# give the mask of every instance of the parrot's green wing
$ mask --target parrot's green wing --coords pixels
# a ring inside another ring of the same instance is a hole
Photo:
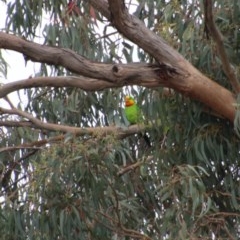
[[[143,116],[140,109],[139,108],[136,104],[134,104],[131,106],[125,107],[124,112],[125,110],[125,115],[130,124],[138,124],[143,122]],[[144,134],[140,133],[140,136],[143,137],[149,148],[150,146],[151,148],[151,143],[149,138],[145,132]]]
[[[125,107],[125,115],[130,124],[136,124],[141,122],[143,117],[142,118],[141,112],[139,108],[135,103],[134,105],[127,107]]]

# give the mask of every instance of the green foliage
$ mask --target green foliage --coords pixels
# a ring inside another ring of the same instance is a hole
[[[147,89],[135,86],[126,88],[104,90],[97,92],[86,92],[79,89],[61,88],[41,88],[24,90],[29,102],[23,109],[44,122],[83,128],[114,126],[126,127],[126,121],[123,111],[123,99],[126,94],[134,96],[142,110],[146,120],[149,124],[148,131],[153,147],[148,150],[137,136],[118,137],[118,132],[106,135],[96,130],[93,135],[76,136],[69,134],[61,135],[57,132],[29,127],[19,127],[15,125],[2,129],[0,133],[1,147],[15,147],[15,149],[0,152],[1,193],[0,224],[0,235],[2,239],[148,239],[192,239],[239,239],[240,194],[239,137],[235,132],[233,125],[226,120],[209,114],[202,105],[176,93],[165,94],[163,89]],[[130,62],[134,60],[149,62],[154,60],[142,50],[125,39],[108,25],[101,27],[104,23],[102,16],[96,13],[97,26],[91,13],[88,1],[76,1],[80,14],[68,14],[67,1],[24,1],[8,2],[6,25],[7,31],[30,40],[37,38],[37,28],[42,24],[44,44],[60,47],[69,48],[94,61],[115,62]],[[205,74],[230,89],[229,83],[224,74],[213,42],[207,38],[204,26],[202,1],[182,1],[138,0],[136,5],[130,3],[133,14],[143,20],[150,29],[161,36],[170,44],[177,49],[193,64]],[[239,1],[227,1],[221,0],[216,3],[215,9],[216,23],[223,34],[227,52],[233,66],[239,66]],[[43,76],[71,74],[65,68],[42,65],[41,70],[38,74]],[[1,115],[1,121],[11,121],[18,120],[26,123],[26,118]],[[6,62],[0,57],[0,73],[6,73]],[[235,130],[239,130],[239,121],[236,117]],[[125,172],[127,166],[136,166]]]

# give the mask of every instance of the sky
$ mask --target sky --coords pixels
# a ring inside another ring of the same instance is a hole
[[[40,64],[29,61],[26,64],[22,54],[19,53],[14,51],[8,50],[3,50],[1,49],[2,54],[5,60],[7,61],[8,65],[7,78],[4,78],[1,74],[0,77],[0,84],[5,84],[9,82],[25,79],[32,75],[34,75],[34,73],[38,71]],[[6,17],[6,6],[1,0],[0,2],[0,31],[4,30]],[[10,93],[9,96],[14,105],[17,106],[19,103],[19,98],[17,93]],[[24,105],[26,103],[26,99],[24,96],[23,91],[21,91],[21,101]],[[5,107],[7,106],[5,101],[0,99],[0,105],[1,107]]]

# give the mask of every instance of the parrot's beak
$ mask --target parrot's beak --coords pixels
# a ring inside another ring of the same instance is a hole
[[[133,98],[132,100],[129,96],[126,96],[125,99],[125,105],[126,107],[131,106],[134,104]]]

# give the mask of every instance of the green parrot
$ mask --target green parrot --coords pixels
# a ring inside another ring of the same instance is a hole
[[[125,115],[130,124],[135,124],[140,123],[143,119],[142,115],[141,117],[141,112],[139,108],[132,97],[128,96],[126,96],[125,99],[125,107],[124,112],[125,110]]]
[[[130,96],[126,96],[125,99],[125,107],[124,112],[125,110],[125,115],[127,119],[131,125],[134,124],[138,124],[142,122],[143,122],[143,116],[140,109],[133,98]],[[144,133],[143,137],[148,146],[151,147],[151,143],[149,137]],[[142,137],[142,134],[141,135]]]

